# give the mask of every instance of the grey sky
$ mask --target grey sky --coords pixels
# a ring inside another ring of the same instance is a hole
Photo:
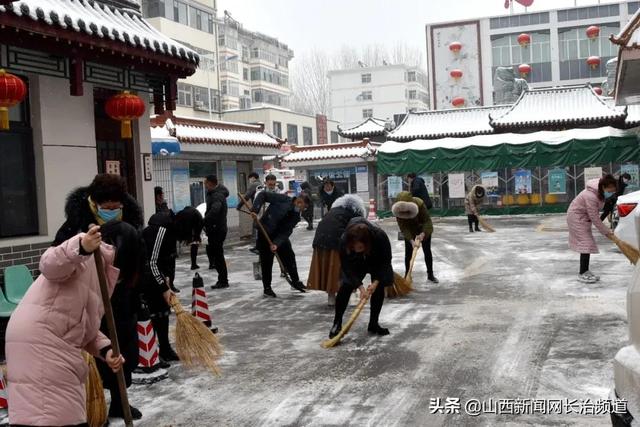
[[[424,49],[425,41],[424,25],[429,23],[482,17],[509,13],[504,7],[504,0],[325,0],[318,1],[305,0],[218,0],[218,8],[221,14],[225,9],[248,29],[261,32],[279,39],[290,46],[298,54],[311,49],[334,50],[339,49],[343,44],[358,47],[369,44],[381,44],[390,45],[398,41],[406,42],[410,46]],[[529,11],[566,7],[574,5],[574,0],[535,0]],[[577,0],[578,6],[598,4],[598,0]],[[516,3],[515,9],[516,13],[523,13],[525,8]],[[601,4],[615,2],[610,0],[602,0]]]

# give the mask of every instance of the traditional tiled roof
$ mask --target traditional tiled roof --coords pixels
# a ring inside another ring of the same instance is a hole
[[[398,127],[388,134],[387,140],[404,142],[419,139],[432,139],[448,137],[459,137],[493,133],[495,129],[489,125],[489,113],[498,114],[507,111],[510,106],[490,106],[484,107],[461,108],[408,113],[404,120]]]
[[[145,21],[137,10],[117,8],[105,5],[93,0],[20,0],[0,7],[0,19],[3,15],[28,19],[35,23],[41,23],[49,26],[119,43],[128,48],[138,48],[162,55],[176,58],[197,65],[199,61],[199,57],[197,53],[166,36],[162,34]]]
[[[610,125],[623,124],[627,114],[625,108],[613,107],[607,104],[601,97],[597,95],[589,85],[576,86],[542,89],[528,89],[524,91],[516,102],[505,112],[490,113],[490,123],[495,129],[530,128],[561,127],[587,125]]]
[[[374,156],[377,151],[379,144],[371,143],[367,138],[359,142],[332,144],[328,144],[308,146],[293,146],[290,153],[282,159],[288,164],[318,160],[349,159],[358,159],[356,158],[366,159]]]
[[[338,125],[338,130],[340,135],[346,138],[360,138],[378,136],[384,135],[386,132],[386,121],[381,119],[372,118],[368,118],[359,124],[349,128],[343,129],[341,125]]]
[[[626,106],[627,110],[627,115],[624,123],[626,128],[636,127],[640,125],[640,104],[632,104]],[[615,99],[612,97],[602,97],[609,106],[615,107]]]
[[[256,147],[274,149],[278,149],[282,143],[278,139],[264,132],[264,126],[209,120],[200,120],[177,116],[162,116],[151,117],[152,135],[162,136],[165,132],[153,128],[164,127],[170,136],[176,137],[181,143],[202,144],[212,144],[234,146]]]
[[[629,21],[622,29],[617,35],[611,35],[609,40],[613,43],[626,48],[640,48],[640,31],[637,30],[640,28],[640,10],[638,10],[632,17]]]

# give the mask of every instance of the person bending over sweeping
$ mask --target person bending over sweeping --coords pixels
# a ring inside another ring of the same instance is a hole
[[[204,224],[203,218],[199,211],[196,208],[188,206],[176,214],[175,218],[176,232],[176,237],[179,242],[190,247],[191,270],[196,270],[200,268],[197,263],[198,250],[201,243],[201,236]]]
[[[265,202],[270,204],[260,220],[271,241],[271,246],[261,231],[258,235],[257,245],[261,267],[264,295],[270,297],[277,297],[271,287],[273,262],[275,254],[279,256],[285,270],[289,274],[292,281],[291,286],[301,292],[305,292],[305,287],[299,279],[295,256],[289,238],[300,219],[300,212],[307,208],[306,199],[297,197],[291,198],[283,194],[263,191],[256,196],[252,209],[252,217],[257,220],[257,214]]]
[[[351,220],[347,226],[340,242],[341,273],[341,285],[336,298],[334,322],[329,334],[330,338],[336,337],[342,328],[342,319],[353,291],[360,289],[360,299],[366,298],[366,291],[363,282],[366,275],[370,273],[372,281],[378,280],[379,284],[371,297],[371,308],[368,329],[370,333],[383,336],[390,334],[389,329],[379,326],[379,316],[384,302],[384,287],[393,285],[394,275],[392,267],[392,254],[390,241],[386,233],[380,228],[374,225],[363,218],[358,217]]]
[[[428,276],[428,280],[433,283],[440,283],[433,273],[433,261],[431,249],[431,240],[433,232],[433,225],[427,209],[422,199],[418,197],[412,197],[411,193],[404,191],[397,195],[397,201],[392,207],[392,211],[397,221],[399,227],[405,239],[405,278],[409,270],[414,246],[421,245],[423,250]],[[415,243],[416,237],[419,243]]]
[[[599,252],[591,229],[592,224],[606,237],[613,240],[614,232],[604,225],[600,219],[599,212],[603,206],[605,199],[613,195],[617,188],[615,178],[611,175],[607,175],[599,179],[593,179],[588,181],[585,189],[574,198],[567,212],[567,222],[569,230],[569,247],[580,254],[580,267],[578,281],[585,283],[594,283],[600,280],[600,277],[595,275],[589,270],[590,254]]]
[[[474,225],[476,233],[482,231],[479,227],[479,209],[483,202],[485,195],[485,189],[480,185],[474,185],[470,192],[467,195],[465,199],[465,212],[468,218],[469,232],[474,232]]]

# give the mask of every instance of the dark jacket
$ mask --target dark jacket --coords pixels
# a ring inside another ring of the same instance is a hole
[[[212,190],[207,192],[206,197],[206,205],[207,207],[204,219],[204,226],[208,235],[212,234],[216,236],[226,235],[227,231],[227,214],[228,208],[226,199],[229,195],[229,190],[224,186],[219,184]]]
[[[145,294],[161,294],[169,289],[164,278],[170,276],[175,268],[176,250],[176,243],[177,243],[171,216],[166,213],[162,212],[153,215],[149,221],[149,225],[143,230],[142,234],[146,249],[147,259],[144,288]]]
[[[282,194],[263,191],[256,196],[253,206],[252,211],[257,214],[264,203],[270,203],[260,220],[267,233],[274,244],[279,246],[287,241],[292,233],[295,227],[300,220],[300,215],[296,210],[294,204],[295,198],[291,198],[286,195]]]
[[[186,243],[201,242],[201,235],[204,224],[204,220],[201,214],[195,207],[188,206],[176,214],[174,223],[175,227],[176,240]]]
[[[624,179],[621,175],[618,179],[616,192],[611,196],[605,200],[604,212],[608,214],[614,210],[619,196],[624,195],[625,190],[628,185],[624,183]]]
[[[258,189],[261,185],[259,180],[257,180],[251,183],[250,183],[243,197],[249,202],[253,202],[254,199],[258,190]],[[238,210],[242,209],[244,206],[244,204],[242,200],[240,200],[236,208]]]
[[[345,195],[335,201],[331,209],[322,219],[319,223],[314,237],[313,246],[314,249],[339,250],[341,237],[346,227],[350,220],[356,217],[366,217],[366,211],[362,200],[359,196],[351,195]]]
[[[324,186],[322,185],[319,190],[319,193],[323,204],[330,210],[335,200],[344,195],[338,188],[334,186],[333,193],[329,194],[324,191]]]
[[[307,220],[313,221],[314,211],[314,206],[312,193],[311,188],[308,182],[303,182],[300,187],[301,189],[300,196],[306,200],[307,206],[305,210],[301,212],[301,216]]]
[[[393,284],[394,274],[392,267],[392,254],[390,241],[386,233],[380,228],[361,217],[356,217],[349,222],[345,231],[350,227],[357,224],[366,224],[372,235],[372,247],[369,255],[367,256],[354,253],[348,253],[346,247],[346,231],[341,238],[340,245],[340,254],[342,270],[342,280],[347,283],[353,286],[361,284],[364,277],[367,273],[371,275],[372,281],[379,280],[379,286],[389,286]]]
[[[410,191],[413,197],[417,197],[423,200],[424,204],[427,209],[432,209],[433,205],[426,186],[425,182],[423,178],[417,176],[417,177],[413,179],[410,187]]]
[[[97,222],[89,206],[88,199],[88,187],[81,187],[72,191],[67,197],[65,208],[66,221],[57,232],[52,246],[57,246],[80,232],[84,232],[88,231],[89,225]],[[141,229],[144,223],[142,210],[135,199],[127,193],[122,202],[123,207],[122,212],[123,213],[122,220],[128,223],[138,230]]]

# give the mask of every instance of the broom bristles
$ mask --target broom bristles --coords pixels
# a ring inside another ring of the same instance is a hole
[[[387,298],[393,298],[403,296],[408,294],[413,291],[412,282],[410,275],[406,278],[394,272],[394,280],[393,285],[386,288],[385,293]]]
[[[88,365],[89,370],[87,380],[85,385],[86,389],[86,402],[87,422],[90,427],[101,427],[107,422],[107,408],[103,388],[103,384],[94,359],[91,355],[85,352],[82,352],[85,361]]]
[[[220,370],[217,363],[218,359],[222,354],[222,347],[217,338],[201,321],[194,317],[184,309],[177,299],[172,298],[172,306],[176,313],[176,351],[182,364],[188,368],[198,368],[207,370],[216,375],[220,375]]]
[[[479,221],[482,225],[485,230],[489,232],[494,232],[496,231],[484,218],[480,217],[478,217]]]
[[[614,241],[620,250],[627,258],[632,264],[636,264],[640,258],[640,251],[632,245],[627,242],[616,237],[614,237]]]

